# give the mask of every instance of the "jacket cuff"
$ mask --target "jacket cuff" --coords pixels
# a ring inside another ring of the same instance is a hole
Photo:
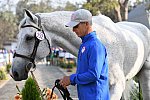
[[[76,74],[72,74],[71,76],[70,74],[70,79],[71,85],[75,85],[76,83],[75,82]]]

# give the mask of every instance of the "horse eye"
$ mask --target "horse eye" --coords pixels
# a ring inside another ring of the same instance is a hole
[[[26,39],[28,41],[33,39],[33,37],[31,36],[27,36]]]

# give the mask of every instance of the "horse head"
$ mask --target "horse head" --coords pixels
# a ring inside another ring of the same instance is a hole
[[[50,46],[50,42],[46,34],[43,30],[40,17],[38,16],[40,15],[35,15],[30,12],[31,11],[25,10],[25,17],[21,22],[19,26],[19,31],[18,38],[17,47],[14,54],[13,59],[12,68],[11,66],[10,74],[15,81],[19,81],[27,79],[29,70],[33,67],[34,69],[35,67],[35,61],[38,61],[42,59],[48,55],[51,51]]]

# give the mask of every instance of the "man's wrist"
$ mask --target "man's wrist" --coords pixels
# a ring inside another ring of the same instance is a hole
[[[76,74],[72,74],[71,76],[70,74],[70,83],[71,85],[75,85],[76,84],[75,80]]]

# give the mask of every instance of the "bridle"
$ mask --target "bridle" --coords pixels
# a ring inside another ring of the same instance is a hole
[[[26,59],[30,61],[26,66],[26,70],[29,71],[31,67],[30,68],[30,63],[35,70],[36,67],[35,62],[35,58],[37,50],[39,44],[42,40],[38,38],[37,39],[36,33],[35,31],[34,39],[35,37],[35,42],[33,50],[30,56],[26,56],[21,54],[19,54],[16,52],[14,53],[13,58],[18,57]],[[31,25],[25,25],[23,26],[22,24],[21,28],[32,27],[37,29],[38,31],[36,32],[41,31],[44,36],[44,40],[45,38],[47,42],[50,50],[49,54],[51,54],[51,47],[49,42],[47,38],[43,29],[42,28],[41,23],[41,19],[39,15],[35,15],[38,17],[38,27]]]

